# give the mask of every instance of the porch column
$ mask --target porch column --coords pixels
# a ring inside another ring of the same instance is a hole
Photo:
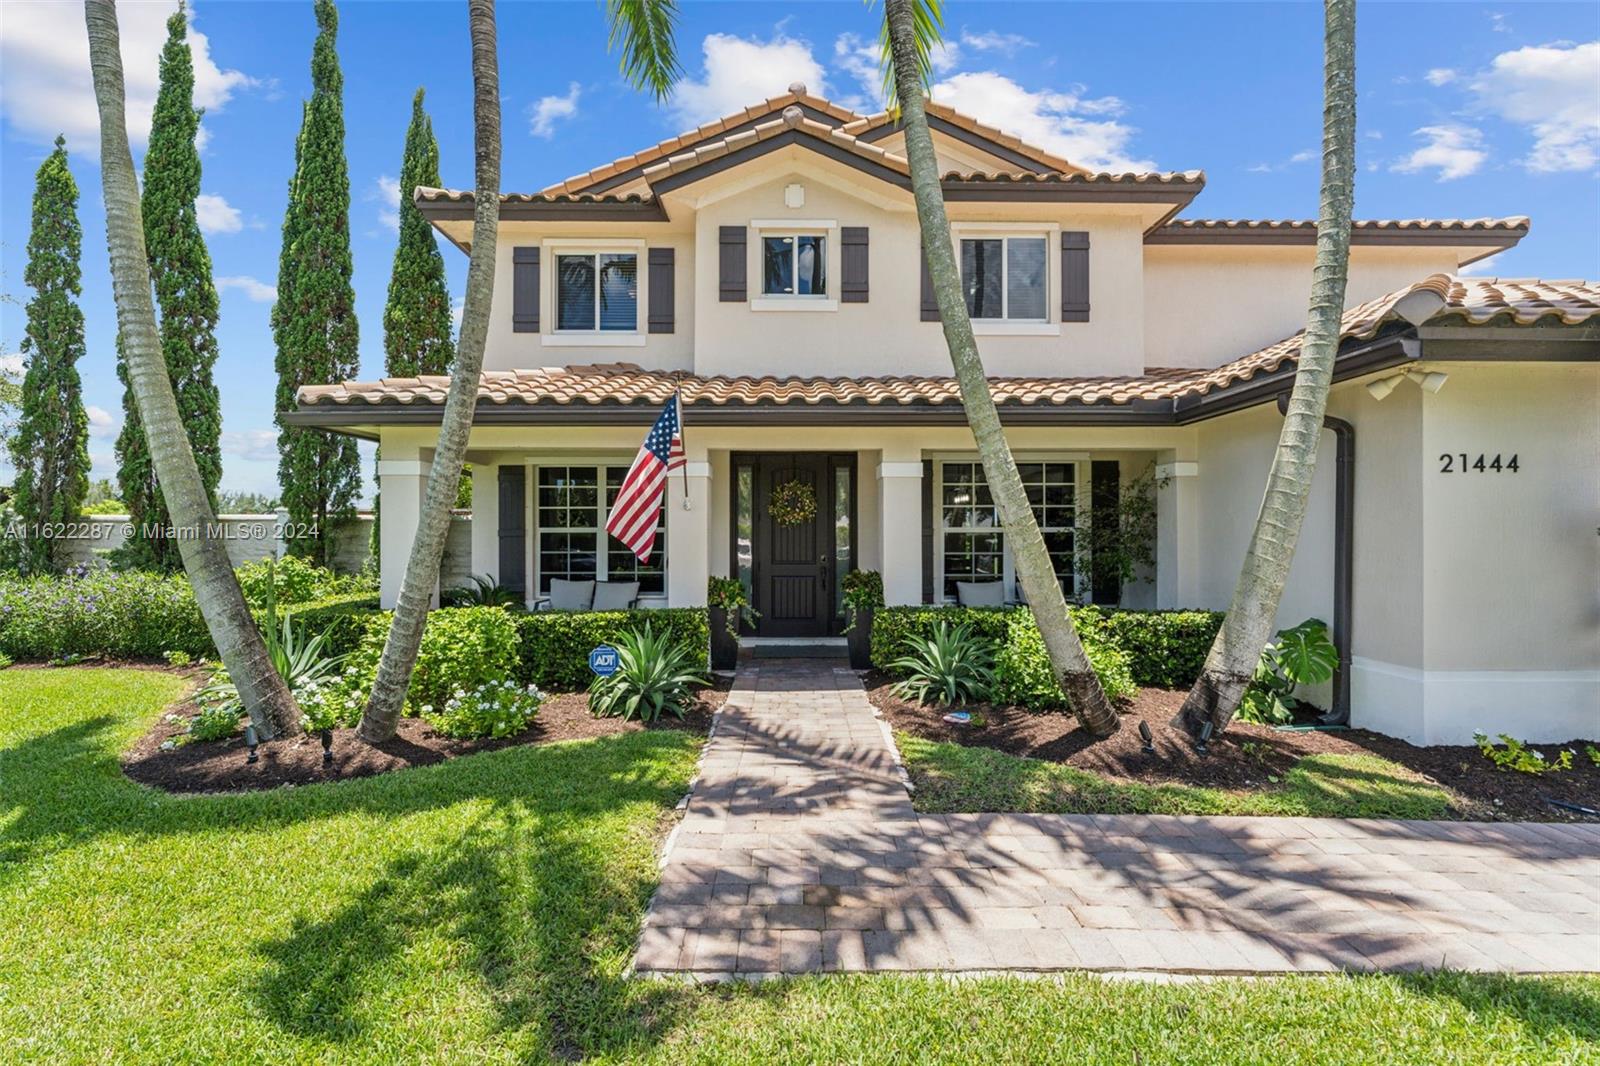
[[[472,505],[470,573],[474,576],[488,575],[497,581],[501,578],[499,562],[499,504],[498,463],[478,461],[474,463],[472,469]]]
[[[887,451],[877,468],[881,570],[886,604],[892,605],[909,605],[922,603],[922,463],[919,456],[894,454]]]
[[[711,463],[705,459],[689,460],[684,471],[674,471],[669,476],[665,502],[668,553],[667,562],[667,583],[668,605],[672,607],[705,606],[707,582],[710,573],[711,503]],[[689,509],[684,508],[686,483]]]
[[[381,459],[377,466],[381,493],[380,560],[380,606],[391,610],[396,603],[416,531],[427,477],[431,464],[419,459]],[[437,588],[434,596],[437,603]]]
[[[1161,609],[1199,607],[1199,463],[1186,456],[1180,459],[1178,452],[1166,451],[1159,454],[1155,472],[1158,484],[1165,483],[1157,491],[1156,608]]]

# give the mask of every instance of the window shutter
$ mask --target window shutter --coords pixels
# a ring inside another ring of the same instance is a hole
[[[540,332],[540,251],[539,247],[515,247],[513,251],[513,332]]]
[[[675,248],[648,248],[648,333],[672,334],[675,328]]]
[[[1115,529],[1118,522],[1121,487],[1121,463],[1116,460],[1093,460],[1091,464],[1091,526],[1103,529]],[[1115,605],[1120,603],[1122,592],[1121,579],[1114,569],[1106,566],[1094,567],[1091,557],[1091,573],[1092,601],[1097,604]]]
[[[930,271],[927,261],[925,245],[923,245],[920,256],[921,262],[921,293],[920,320],[926,322],[936,322],[941,320]]]
[[[1088,322],[1090,317],[1089,288],[1089,233],[1080,231],[1070,232],[1063,231],[1061,235],[1061,321],[1066,322]]]
[[[721,226],[719,230],[720,255],[719,260],[719,289],[721,302],[744,302],[747,297],[747,279],[746,228],[741,226]]]
[[[497,468],[498,476],[498,583],[526,597],[526,487],[527,469],[521,465],[502,465]]]
[[[934,491],[933,462],[925,459],[922,463],[921,494],[922,524],[922,602],[927,605],[937,602],[934,585],[934,557],[935,541],[934,518]]]
[[[869,303],[869,227],[841,227],[842,278],[841,283],[841,303]]]

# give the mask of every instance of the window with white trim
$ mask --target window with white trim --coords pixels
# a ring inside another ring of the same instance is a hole
[[[763,296],[825,296],[827,292],[826,265],[826,237],[818,234],[764,234],[761,239],[762,257]]]
[[[1048,322],[1047,282],[1048,274],[1047,238],[1041,234],[962,237],[960,241],[960,262],[963,290],[969,315],[974,320],[1033,322]]]
[[[634,333],[638,331],[639,285],[638,255],[631,251],[562,252],[556,254],[556,331],[569,333],[616,332]]]
[[[1017,598],[1014,566],[997,506],[994,502],[980,461],[961,460],[935,462],[938,546],[936,560],[943,598],[956,599],[958,582],[1003,581],[1007,599]],[[1078,594],[1075,543],[1079,522],[1078,461],[1019,461],[1018,467],[1029,502],[1064,591],[1070,598]]]
[[[666,547],[665,508],[659,513],[656,540],[648,565],[641,563],[625,545],[605,532],[603,525],[629,467],[588,464],[564,466],[541,466],[537,469],[535,508],[536,535],[535,566],[539,593],[548,594],[552,579],[640,581],[640,596],[664,596]]]

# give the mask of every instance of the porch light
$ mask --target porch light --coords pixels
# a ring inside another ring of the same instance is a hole
[[[1431,394],[1437,394],[1442,388],[1448,379],[1448,375],[1442,372],[1413,369],[1406,372],[1406,377],[1425,391]]]
[[[253,724],[247,724],[245,732],[245,740],[247,747],[247,764],[255,764],[258,760],[257,750],[259,742],[258,734]]]
[[[1382,401],[1404,380],[1405,374],[1396,374],[1386,377],[1377,379],[1367,384],[1366,389],[1375,400]]]

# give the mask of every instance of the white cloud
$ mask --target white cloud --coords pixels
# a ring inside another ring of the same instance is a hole
[[[880,45],[876,39],[867,40],[853,33],[844,33],[835,40],[834,50],[836,65],[856,81],[861,91],[857,94],[841,98],[839,102],[844,106],[859,112],[874,112],[884,107]],[[944,43],[934,49],[930,55],[930,64],[936,76],[953,71],[960,61],[960,46],[955,43]]]
[[[1429,84],[1436,87],[1446,85],[1458,79],[1458,73],[1454,70],[1447,68],[1434,68],[1427,71],[1424,77]]]
[[[1481,132],[1473,127],[1457,124],[1442,124],[1423,127],[1415,131],[1416,136],[1425,138],[1427,143],[1416,149],[1408,156],[1392,165],[1392,170],[1404,173],[1414,173],[1429,169],[1435,169],[1440,182],[1466,177],[1480,169],[1487,157]]]
[[[25,366],[24,357],[20,353],[16,354],[0,354],[0,375],[8,375],[19,379],[25,372]]]
[[[373,186],[364,197],[368,200],[374,200],[379,203],[378,218],[381,224],[394,231],[398,231],[399,223],[400,191],[399,178],[389,175],[381,175],[376,178]]]
[[[263,430],[225,431],[221,433],[220,444],[223,453],[250,461],[275,461],[279,458],[276,430]]]
[[[528,108],[530,119],[530,132],[535,136],[551,138],[558,122],[571,119],[577,115],[581,89],[579,82],[570,82],[566,96],[546,95]]]
[[[1020,34],[1002,32],[991,30],[980,33],[973,33],[963,28],[960,38],[961,44],[976,51],[989,52],[998,52],[1009,57],[1024,48],[1035,46],[1036,42]]]
[[[87,35],[80,6],[34,0],[7,0],[0,23],[0,111],[13,129],[26,138],[47,142],[64,133],[72,150],[89,155],[98,154],[99,126],[90,73]],[[166,40],[165,22],[178,5],[171,0],[119,4],[118,12],[126,88],[129,136],[136,147],[146,144],[158,86],[159,53]],[[195,104],[211,114],[221,111],[236,91],[258,85],[257,80],[237,70],[220,68],[210,56],[208,38],[190,23],[189,38],[195,69]]]
[[[275,287],[262,282],[255,278],[247,275],[219,276],[215,278],[215,285],[219,292],[234,289],[241,291],[247,298],[254,302],[270,303],[276,300],[277,295]]]
[[[1505,120],[1528,128],[1535,140],[1529,154],[1519,162],[1531,172],[1544,173],[1593,170],[1600,162],[1600,67],[1600,39],[1582,44],[1560,43],[1516,49],[1496,56],[1489,69],[1473,78],[1470,85],[1481,107]]]
[[[196,211],[198,224],[202,232],[208,235],[237,233],[243,228],[243,221],[240,211],[232,206],[220,195],[201,193],[196,198]]]
[[[453,325],[456,330],[460,329],[461,324],[464,313],[464,297],[455,297],[452,301],[450,314]]]
[[[104,409],[94,405],[87,405],[85,409],[89,425],[89,433],[92,438],[105,439],[112,439],[120,432],[120,419]]]
[[[1504,253],[1497,253],[1457,269],[1457,274],[1476,276],[1496,276],[1500,267],[1500,263]]]
[[[1142,171],[1156,168],[1151,160],[1133,157],[1129,149],[1135,129],[1115,120],[1126,108],[1117,97],[1087,98],[1079,86],[1070,91],[1041,90],[1035,93],[997,72],[960,73],[933,86],[933,98],[970,116],[1088,168],[1121,171]]]
[[[670,104],[677,119],[686,126],[697,126],[787,91],[789,84],[802,81],[813,95],[825,96],[828,90],[824,69],[814,56],[809,43],[780,33],[769,41],[751,40],[714,32],[703,39],[704,70],[701,79],[685,78],[674,87]]]

